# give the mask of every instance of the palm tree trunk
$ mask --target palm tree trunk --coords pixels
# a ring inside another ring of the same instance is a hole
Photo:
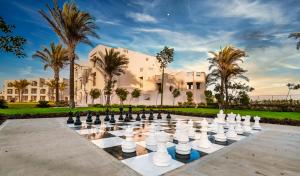
[[[229,98],[228,93],[228,81],[226,78],[224,82],[225,90],[225,109],[229,108],[228,107],[228,105],[229,101],[228,103]]]
[[[56,70],[54,74],[55,84],[55,89],[56,93],[55,91],[56,101],[55,99],[56,107],[58,105],[59,101],[59,71]]]
[[[220,102],[221,106],[220,104],[220,109],[224,109],[224,80],[221,76],[221,80],[220,95]]]
[[[19,97],[19,102],[21,102],[21,91],[20,89],[18,93]]]
[[[75,59],[75,55],[74,51],[75,49],[71,47],[69,53],[69,57],[68,55],[70,62],[70,71],[69,69],[70,73],[69,86],[69,106],[70,108],[74,108],[75,107],[74,94],[74,71]]]
[[[164,68],[162,68],[162,75],[161,88],[161,108],[163,105],[163,98],[164,84]]]

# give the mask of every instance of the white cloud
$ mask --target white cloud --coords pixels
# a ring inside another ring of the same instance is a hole
[[[113,20],[109,19],[111,20],[101,18],[97,18],[96,21],[96,22],[101,23],[112,25],[120,25],[120,22],[116,20]]]
[[[127,14],[127,16],[133,19],[133,20],[137,22],[141,22],[146,23],[144,22],[156,23],[158,22],[156,18],[150,15],[142,13],[137,13],[131,12]]]
[[[215,10],[214,15],[222,16],[227,17],[232,17],[243,18],[252,19],[256,21],[258,23],[264,23],[268,22],[276,24],[285,24],[289,22],[288,17],[287,19],[285,15],[278,5],[269,3],[265,3],[266,1],[261,2],[260,0],[232,0],[228,1],[218,1],[218,3],[212,3],[211,5],[215,7]]]

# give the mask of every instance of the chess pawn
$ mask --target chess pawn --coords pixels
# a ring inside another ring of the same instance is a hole
[[[197,146],[200,148],[206,148],[206,149],[211,147],[211,143],[208,138],[207,132],[208,130],[207,125],[208,127],[208,123],[205,117],[201,122],[201,134],[198,133],[197,135],[200,137],[195,137],[196,140],[196,138],[198,139],[197,142]]]
[[[142,117],[140,118],[145,119],[146,119],[145,110],[144,108],[142,111]]]
[[[125,131],[125,135],[126,139],[122,142],[121,148],[122,146],[122,151],[126,153],[131,153],[136,151],[136,145],[134,141],[133,140],[133,131],[132,127],[128,126],[128,127]]]
[[[217,124],[218,119],[216,118],[214,118],[212,123],[211,123],[209,127],[210,127],[210,131],[216,133],[217,133],[218,129],[218,122]]]
[[[238,114],[236,117],[236,124],[235,129],[236,133],[240,135],[244,133],[244,131],[241,125],[241,116]]]
[[[140,115],[141,114],[137,113],[136,121],[141,121]]]
[[[171,119],[171,117],[170,112],[168,112],[166,117],[167,119]]]
[[[106,113],[106,115],[104,121],[110,121],[109,114],[109,110],[107,108]]]
[[[183,131],[180,132],[177,137],[178,143],[175,148],[177,154],[186,155],[190,154],[191,150],[191,147],[189,143],[189,139],[187,134],[184,129]],[[187,124],[182,125],[184,126]]]
[[[226,134],[226,137],[229,139],[235,140],[237,138],[237,134],[235,130],[235,123],[229,123],[228,126],[229,124],[229,128]]]
[[[127,112],[125,116],[124,122],[130,122],[130,120]]]
[[[219,114],[217,114],[217,117],[218,121],[216,121],[220,124],[223,124],[224,126],[225,122],[225,114],[223,113],[223,109],[222,111],[221,109]]]
[[[245,116],[243,117],[244,121],[243,124],[243,128],[244,132],[248,133],[251,132],[250,122],[250,118],[252,117],[248,116]]]
[[[224,128],[223,125],[219,124],[218,125],[218,131],[216,135],[215,134],[215,139],[216,141],[225,142],[227,139],[224,132]]]
[[[153,112],[151,111],[149,116],[149,120],[153,120],[154,119]]]
[[[128,111],[129,119],[132,120],[133,120],[133,117],[131,111]]]
[[[156,127],[154,123],[152,123],[149,128],[149,134],[145,141],[147,146],[156,146],[157,144],[156,135],[155,137]]]
[[[162,131],[162,132],[157,133],[157,152],[155,152],[152,159],[153,159],[153,161],[154,165],[164,167],[169,166],[171,163],[172,158],[171,157],[168,153],[166,146],[167,140],[168,142],[168,137],[166,133]]]
[[[119,121],[123,121],[124,120],[123,115],[123,111],[120,111],[120,115],[118,119]]]
[[[111,114],[111,117],[109,122],[111,123],[115,123],[115,121],[114,114]]]
[[[76,121],[74,123],[75,127],[76,126],[82,125],[82,122],[80,120],[80,114],[81,113],[77,112],[76,117]]]
[[[193,126],[193,122],[194,121],[190,120],[188,122],[188,136],[189,138],[193,138],[195,135],[195,128]]]
[[[73,112],[70,111],[68,114],[68,117],[67,124],[73,124],[74,123],[73,116]]]
[[[97,125],[101,124],[100,115],[98,112],[96,115],[96,120],[95,118],[94,124]]]
[[[93,120],[92,119],[91,111],[88,111],[86,121],[88,123],[92,123]]]
[[[261,130],[262,129],[259,122],[260,121],[260,117],[256,116],[254,118],[255,121],[253,127],[254,130]]]
[[[158,112],[157,119],[162,119],[161,112]]]

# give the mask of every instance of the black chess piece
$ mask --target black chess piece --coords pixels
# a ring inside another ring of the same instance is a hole
[[[110,121],[109,114],[109,110],[107,108],[104,121]]]
[[[130,120],[127,112],[125,116],[124,122],[130,122]]]
[[[87,114],[86,122],[88,123],[92,123],[93,120],[92,117],[91,111],[88,111]]]
[[[95,118],[94,124],[97,125],[101,124],[100,115],[100,113],[97,113],[96,116],[96,120]]]
[[[116,122],[114,116],[113,112],[111,115],[110,121],[108,122],[112,123],[115,123]]]
[[[144,108],[142,111],[142,117],[140,118],[145,119],[146,119],[145,110]]]
[[[80,119],[80,114],[81,113],[77,112],[76,116],[76,120],[74,124],[74,125],[78,126],[82,124],[81,120]]]
[[[159,110],[157,117],[157,119],[162,119],[161,112]]]
[[[74,123],[73,116],[73,112],[70,111],[68,114],[68,118],[69,117],[67,121],[67,124],[73,124]]]
[[[170,112],[168,112],[166,117],[167,119],[171,119],[171,117]]]
[[[155,119],[154,118],[153,113],[154,112],[150,111],[150,114],[148,119],[151,120]]]
[[[120,111],[120,113],[119,120],[122,121],[124,120],[123,116],[123,112]]]
[[[140,115],[139,112],[137,114],[136,121],[141,121]]]
[[[133,117],[131,112],[129,110],[128,115],[130,120],[133,120]]]
[[[123,113],[123,107],[119,107],[120,114],[121,113]]]

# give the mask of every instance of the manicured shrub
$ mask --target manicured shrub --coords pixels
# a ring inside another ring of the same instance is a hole
[[[51,106],[48,101],[39,101],[37,105],[35,106],[41,108],[46,108],[51,107]]]
[[[3,109],[8,108],[7,103],[5,100],[0,99],[0,108]]]

